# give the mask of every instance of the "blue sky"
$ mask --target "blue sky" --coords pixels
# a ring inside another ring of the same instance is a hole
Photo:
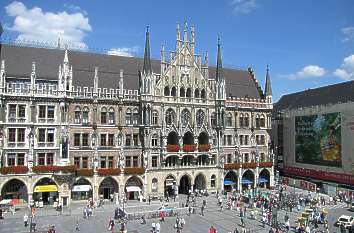
[[[96,0],[56,1],[12,1],[2,0],[0,4],[0,19],[5,29],[4,38],[56,41],[60,35],[62,41],[70,41],[78,45],[124,55],[142,55],[146,25],[150,25],[152,57],[160,58],[160,45],[165,43],[166,51],[174,50],[176,22],[180,22],[182,27],[185,21],[196,27],[196,51],[203,54],[208,50],[210,62],[215,65],[217,36],[221,36],[224,66],[245,68],[252,66],[263,88],[266,64],[270,65],[274,99],[276,100],[283,94],[354,79],[354,0],[300,0],[296,1],[284,0],[225,0],[193,1],[189,0],[169,1],[100,1]]]

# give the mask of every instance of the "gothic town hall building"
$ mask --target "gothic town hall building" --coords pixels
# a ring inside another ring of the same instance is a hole
[[[117,56],[57,48],[43,48],[13,44],[1,44],[0,95],[0,151],[1,155],[0,192],[2,199],[14,199],[19,202],[35,201],[45,204],[61,203],[68,206],[72,201],[103,198],[132,199],[184,194],[194,190],[221,191],[249,191],[273,186],[273,159],[270,147],[270,135],[272,103],[272,93],[269,72],[267,67],[265,87],[263,92],[251,67],[246,70],[223,68],[220,39],[217,45],[217,67],[208,66],[208,52],[204,56],[195,53],[195,29],[186,25],[182,33],[177,25],[175,50],[168,53],[161,47],[161,60],[150,59],[150,35],[147,29],[144,58]]]

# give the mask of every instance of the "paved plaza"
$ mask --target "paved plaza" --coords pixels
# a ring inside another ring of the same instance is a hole
[[[96,209],[90,219],[83,219],[82,211],[84,204],[73,204],[69,209],[64,209],[62,214],[49,207],[38,210],[36,218],[37,228],[37,232],[46,232],[51,224],[56,226],[57,233],[64,233],[75,232],[75,226],[77,221],[79,223],[81,232],[92,233],[107,232],[107,227],[109,219],[113,217],[114,210],[115,206],[107,202],[102,208]],[[190,216],[186,215],[182,215],[186,223],[182,231],[184,233],[208,233],[210,226],[214,226],[218,233],[226,233],[231,232],[236,228],[241,229],[240,222],[239,212],[225,208],[221,213],[214,195],[205,198],[207,206],[203,217],[200,213],[200,209],[198,206],[196,213]],[[23,216],[27,208],[23,208],[15,213],[15,215],[5,214],[5,219],[0,221],[0,233],[19,233],[30,232],[23,225]],[[333,227],[334,222],[341,214],[354,215],[354,213],[348,211],[344,203],[339,203],[335,206],[328,206],[330,229],[330,233],[339,232],[339,228]],[[128,229],[128,233],[146,233],[150,232],[152,221],[158,221],[158,219],[147,219],[147,224],[141,224],[141,220],[129,221],[127,225]],[[150,206],[144,203],[140,203],[136,201],[129,201],[125,208],[130,212],[138,212],[158,209],[161,204],[157,201],[152,202]],[[269,226],[263,228],[260,221],[261,217],[259,215],[256,221],[246,218],[246,228],[253,232],[269,232]],[[177,231],[174,228],[176,217],[168,217],[161,225],[161,233],[172,233]],[[165,203],[169,206],[177,206],[185,201],[186,196],[182,196],[174,202]],[[295,227],[295,220],[299,214],[295,211],[287,214],[289,214],[291,221],[291,225]],[[283,222],[285,213],[283,210],[277,213],[279,222]],[[202,197],[197,198],[197,205],[201,207]],[[322,224],[319,229],[323,229]]]

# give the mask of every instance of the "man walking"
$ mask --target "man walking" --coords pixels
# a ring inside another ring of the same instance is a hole
[[[26,213],[23,218],[25,228],[26,227],[28,226],[28,216]]]

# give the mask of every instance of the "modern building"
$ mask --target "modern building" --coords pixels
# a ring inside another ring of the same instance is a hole
[[[354,81],[350,81],[333,85],[317,88],[282,96],[278,102],[274,105],[272,134],[277,160],[276,165],[282,175],[286,177],[283,181],[292,185],[311,190],[325,192],[330,194],[334,194],[339,191],[347,191],[354,188],[354,146],[353,142],[354,134]]]
[[[45,204],[59,201],[67,206],[72,200],[81,200],[113,197],[135,199],[140,197],[182,194],[194,189],[211,191],[222,190],[243,190],[273,186],[273,160],[269,149],[272,105],[272,96],[269,72],[267,67],[266,86],[263,92],[251,67],[247,70],[222,68],[221,44],[219,40],[216,67],[208,66],[208,53],[203,57],[195,53],[195,29],[185,26],[182,37],[178,24],[176,31],[176,49],[167,55],[162,47],[160,60],[150,59],[150,34],[147,29],[144,58],[116,56],[57,48],[42,48],[12,44],[1,44],[0,103],[0,142],[1,164],[0,189],[2,198],[17,198],[25,200],[41,200]]]

